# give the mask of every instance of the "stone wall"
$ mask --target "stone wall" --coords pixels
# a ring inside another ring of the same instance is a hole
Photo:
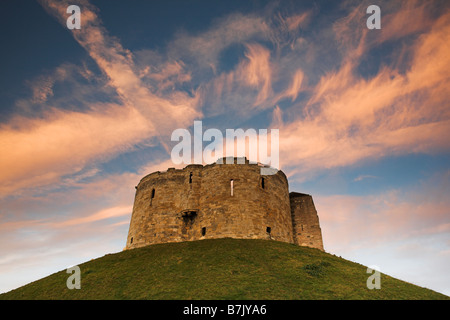
[[[311,195],[293,192],[289,194],[293,225],[293,235],[294,243],[301,246],[306,246],[316,248],[324,251],[322,236],[318,215]]]
[[[175,242],[227,237],[249,239],[270,239],[292,243],[297,243],[298,235],[293,223],[301,221],[305,226],[308,220],[314,224],[314,231],[319,222],[310,217],[310,209],[303,219],[299,217],[300,211],[291,210],[292,204],[297,202],[290,198],[287,178],[281,170],[273,175],[260,175],[261,165],[251,164],[245,159],[245,164],[237,164],[236,157],[233,164],[189,165],[183,169],[169,169],[165,172],[155,172],[144,177],[137,186],[135,199],[127,241],[126,249],[134,248],[157,243]],[[316,240],[318,236],[316,232],[310,235]],[[297,244],[307,243],[302,241]]]

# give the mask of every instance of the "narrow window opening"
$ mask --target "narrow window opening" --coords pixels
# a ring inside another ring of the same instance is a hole
[[[193,173],[191,172],[189,176],[189,183],[192,183],[192,179]]]
[[[131,245],[133,242],[133,237],[131,237],[130,242]]]
[[[150,206],[152,206],[152,202],[154,197],[155,197],[155,189],[152,189],[151,193]]]
[[[233,183],[234,183],[233,179],[231,179],[230,182],[231,192],[231,196],[233,196],[233,191],[234,187]]]
[[[263,178],[261,178],[261,185],[262,189],[265,189],[265,179]]]
[[[201,232],[202,236],[205,236],[206,232],[206,227],[202,227]]]

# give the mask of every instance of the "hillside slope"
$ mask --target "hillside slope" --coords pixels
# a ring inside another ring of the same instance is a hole
[[[7,293],[0,295],[0,299],[203,299],[380,299],[450,299],[446,296],[381,274],[381,289],[369,290],[366,286],[367,278],[371,275],[366,273],[366,267],[317,250],[274,241],[258,240],[216,239],[210,240],[154,245],[107,255],[79,265],[81,272],[81,289],[68,290],[65,283],[70,275],[64,270]]]

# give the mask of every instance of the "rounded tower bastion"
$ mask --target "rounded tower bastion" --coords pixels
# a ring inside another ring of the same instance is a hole
[[[295,229],[295,223],[302,220],[293,216],[301,214],[300,210],[292,210],[291,205],[298,202],[290,200],[288,181],[284,173],[280,170],[272,175],[261,175],[261,165],[249,163],[247,159],[240,161],[236,158],[231,158],[225,164],[225,159],[209,165],[189,165],[182,169],[169,168],[166,172],[155,172],[143,177],[137,186],[134,204],[127,240],[126,249],[140,247],[152,244],[228,237],[246,239],[271,239],[291,243],[297,243],[298,233]],[[317,214],[314,222],[315,239],[319,237],[316,232],[320,230]],[[308,245],[308,242],[302,241],[301,245]],[[310,217],[301,221],[312,221]]]

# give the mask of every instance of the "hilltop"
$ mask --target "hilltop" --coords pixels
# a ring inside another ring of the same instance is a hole
[[[70,275],[64,270],[1,295],[0,299],[191,299],[253,299],[257,300],[304,299],[450,299],[445,295],[396,279],[384,274],[381,275],[381,289],[369,290],[366,286],[367,278],[371,275],[366,273],[367,267],[312,248],[302,247],[282,242],[265,240],[215,239],[176,243],[158,244],[111,254],[80,264],[81,276],[81,290],[69,290],[66,286],[66,280]]]

